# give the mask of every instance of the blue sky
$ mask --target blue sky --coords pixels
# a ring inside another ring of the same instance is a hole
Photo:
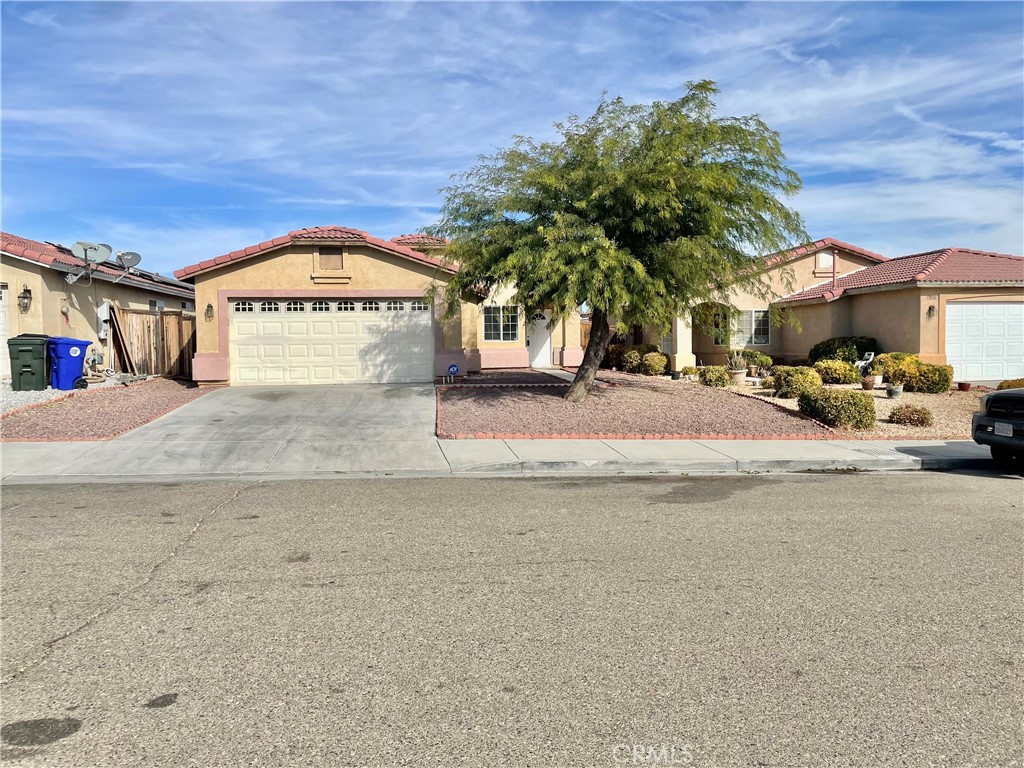
[[[2,3],[2,228],[23,236],[54,241],[97,240],[144,254],[143,267],[164,272],[306,226],[342,223],[388,238],[432,223],[448,177],[519,134],[545,138],[568,113],[590,114],[604,90],[633,102],[676,98],[687,80],[717,80],[722,114],[759,113],[781,133],[789,160],[806,185],[795,202],[813,237],[833,236],[892,256],[951,245],[1024,254],[1023,130],[1024,113],[1024,5],[1017,3],[717,3],[500,3]]]

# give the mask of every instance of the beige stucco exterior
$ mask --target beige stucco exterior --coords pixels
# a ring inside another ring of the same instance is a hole
[[[433,266],[366,244],[345,245],[341,270],[329,271],[319,268],[319,243],[293,242],[252,257],[231,261],[195,276],[197,316],[197,353],[193,368],[197,382],[221,382],[229,380],[228,301],[263,296],[317,298],[373,297],[423,297],[436,285],[442,290],[447,274]],[[512,289],[500,289],[485,299],[465,296],[458,316],[443,319],[439,304],[435,306],[435,374],[444,375],[453,362],[464,372],[487,368],[528,366],[525,317],[520,311],[519,338],[514,341],[484,341],[482,305],[504,305],[511,302]],[[577,364],[582,358],[577,317],[558,323],[552,330],[553,365]],[[337,248],[337,242],[325,241],[321,244]],[[206,319],[207,305],[212,309],[212,318]]]
[[[88,341],[99,347],[110,361],[105,341],[100,340],[100,331],[104,327],[96,310],[106,302],[112,302],[123,308],[138,309],[149,309],[151,300],[162,301],[167,309],[193,309],[192,299],[140,288],[126,283],[115,283],[93,277],[91,284],[84,278],[70,286],[65,280],[65,273],[40,264],[4,255],[0,259],[0,281],[8,286],[10,299],[8,306],[8,331],[10,338],[22,334],[40,334],[69,337]],[[22,312],[17,305],[17,294],[27,287],[33,296],[28,312]]]

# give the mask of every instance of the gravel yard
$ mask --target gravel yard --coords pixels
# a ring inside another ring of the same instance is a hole
[[[69,398],[52,403],[45,403],[9,416],[0,416],[0,440],[59,440],[64,441],[109,439],[148,422],[213,390],[162,378],[156,378],[148,381],[124,386],[111,386],[77,391]]]
[[[978,408],[978,401],[986,390],[973,390],[965,393],[955,390],[939,394],[912,393],[904,392],[899,398],[889,399],[884,389],[876,389],[870,392],[875,402],[876,424],[874,429],[849,432],[843,437],[853,436],[870,439],[971,439],[971,417]],[[892,407],[907,404],[926,407],[932,413],[934,424],[929,427],[890,424],[887,420]],[[729,387],[735,390],[755,394],[796,412],[798,408],[796,399],[773,398],[771,392],[752,388]],[[833,388],[862,391],[859,385],[838,385]]]
[[[599,378],[616,386],[597,387],[582,404],[569,403],[562,399],[568,385],[553,387],[439,387],[440,408],[438,429],[439,435],[524,434],[549,436],[612,435],[798,435],[825,437],[831,432],[813,422],[758,400],[688,382],[602,371]]]
[[[563,383],[561,379],[547,374],[540,371],[512,369],[494,369],[470,374],[457,380],[455,385],[521,385],[544,384],[558,384]]]
[[[10,381],[0,382],[0,414],[37,403],[45,402],[68,395],[68,391],[49,388],[45,390],[35,391],[13,391]],[[103,381],[89,384],[88,391],[120,385],[116,379],[111,378]]]

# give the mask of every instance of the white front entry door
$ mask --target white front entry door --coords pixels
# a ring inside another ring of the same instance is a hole
[[[994,381],[1024,377],[1024,302],[948,302],[946,306],[946,327],[945,350],[947,362],[954,370],[954,379],[960,381]]]
[[[541,368],[553,367],[552,354],[552,344],[551,331],[547,326],[551,316],[550,310],[533,313],[529,324],[527,334],[530,367]]]
[[[256,299],[230,302],[229,347],[232,385],[432,382],[434,349],[432,313],[425,302],[383,298],[366,300]]]

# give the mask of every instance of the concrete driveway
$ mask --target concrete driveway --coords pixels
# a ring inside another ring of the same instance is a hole
[[[435,399],[432,385],[333,385],[329,386],[231,387],[215,391],[109,443],[77,444],[78,458],[65,469],[64,474],[89,475],[212,474],[317,472],[432,471],[449,469],[435,437]]]

